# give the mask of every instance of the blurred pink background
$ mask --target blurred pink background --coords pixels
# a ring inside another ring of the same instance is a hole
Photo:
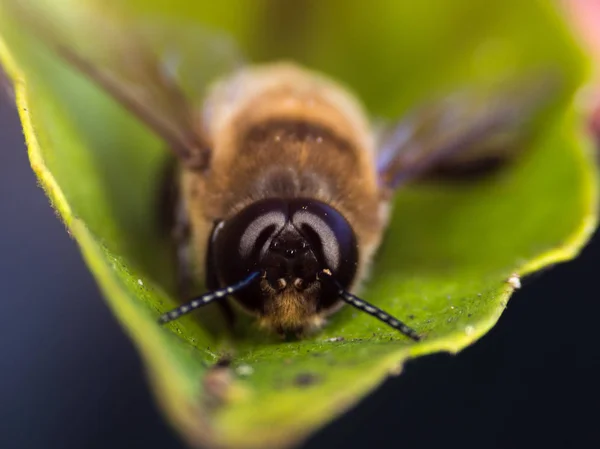
[[[595,63],[595,68],[593,78],[594,85],[590,89],[590,96],[584,100],[590,108],[591,115],[590,122],[592,129],[600,140],[600,0],[561,0],[564,6],[568,16],[572,23],[584,47],[588,49],[594,57]]]

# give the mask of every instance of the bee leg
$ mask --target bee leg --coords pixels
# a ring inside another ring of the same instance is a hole
[[[230,330],[233,332],[236,320],[235,319],[235,315],[233,309],[231,305],[227,300],[222,300],[218,304],[223,315]]]
[[[156,218],[159,224],[161,232],[166,236],[172,236],[175,228],[177,224],[178,216],[179,190],[177,186],[177,170],[176,161],[172,158],[168,158],[164,163],[160,177],[156,194],[157,198],[157,208]]]
[[[176,270],[176,295],[182,302],[186,302],[192,297],[198,294],[195,275],[193,255],[191,247],[191,230],[186,210],[180,196],[177,181],[177,160],[170,158],[165,164],[160,195],[160,202],[159,207],[161,227],[165,233],[170,235],[174,245],[173,257]],[[210,290],[215,290],[219,288],[218,282],[211,262],[211,245],[209,245],[206,268],[206,287]],[[228,301],[224,300],[218,303],[222,313],[229,327],[233,329],[235,315]]]
[[[177,292],[179,299],[186,301],[194,294],[194,285],[193,270],[190,246],[190,231],[188,221],[182,221],[179,213],[177,213],[177,220],[172,233],[175,246]]]
[[[173,233],[176,251],[177,287],[178,296],[182,301],[186,301],[199,293],[195,289],[197,285],[194,276],[195,272],[193,262],[192,251],[190,243],[191,231],[185,210],[180,204],[177,211]],[[211,251],[209,244],[206,268],[206,286],[209,291],[216,290],[220,288],[212,263],[208,262],[213,259],[210,257]],[[233,331],[235,321],[235,317],[231,304],[225,298],[217,303],[230,330]]]
[[[194,292],[193,271],[191,256],[189,248],[190,232],[188,219],[179,195],[177,180],[177,163],[175,159],[169,158],[165,162],[162,174],[162,181],[160,186],[158,210],[160,227],[163,233],[170,238],[174,245],[172,253],[173,261],[176,269],[175,276],[176,283],[175,287],[177,296],[180,300],[188,300]]]

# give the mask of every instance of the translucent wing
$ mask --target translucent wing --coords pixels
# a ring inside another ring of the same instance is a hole
[[[396,189],[412,181],[437,172],[457,170],[475,166],[484,166],[506,160],[520,148],[527,134],[529,124],[546,105],[557,97],[560,84],[557,77],[546,75],[497,91],[493,94],[470,91],[463,91],[418,109],[382,135],[377,162],[379,179],[383,190]]]
[[[93,2],[54,2],[51,8],[41,0],[25,2],[10,0],[7,5],[13,14],[46,45],[106,91],[154,131],[189,168],[202,169],[208,165],[210,153],[200,122],[199,104],[209,83],[216,77],[234,69],[243,62],[234,44],[222,34],[194,25],[180,23],[169,23],[164,20],[140,23],[111,12],[108,5],[96,9]]]

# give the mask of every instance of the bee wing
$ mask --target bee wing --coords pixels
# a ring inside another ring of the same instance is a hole
[[[509,159],[522,145],[528,133],[528,124],[558,94],[560,83],[558,77],[548,75],[514,85],[492,95],[471,91],[462,91],[418,109],[381,135],[377,161],[378,174],[382,190],[388,191],[435,173],[450,173],[471,167],[485,167]]]
[[[206,168],[211,154],[200,121],[200,102],[207,86],[213,78],[239,66],[242,60],[234,45],[227,37],[200,27],[166,21],[137,23],[111,12],[108,5],[96,10],[93,1],[67,9],[56,4],[46,9],[39,0],[28,3],[12,0],[7,3],[17,18],[25,23],[43,43],[108,93],[155,132],[188,167],[196,169]]]

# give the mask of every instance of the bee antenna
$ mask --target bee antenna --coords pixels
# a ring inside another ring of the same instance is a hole
[[[343,301],[383,322],[415,341],[420,341],[421,337],[416,331],[397,319],[375,306],[356,296],[345,290],[337,280],[333,276],[330,270],[326,269],[321,271],[317,277],[320,280],[326,280],[336,287],[338,289],[337,293]]]
[[[220,299],[244,289],[259,277],[261,271],[254,271],[245,278],[237,283],[229,286],[206,293],[176,308],[161,315],[158,320],[158,324],[165,324],[178,318],[217,299]]]

